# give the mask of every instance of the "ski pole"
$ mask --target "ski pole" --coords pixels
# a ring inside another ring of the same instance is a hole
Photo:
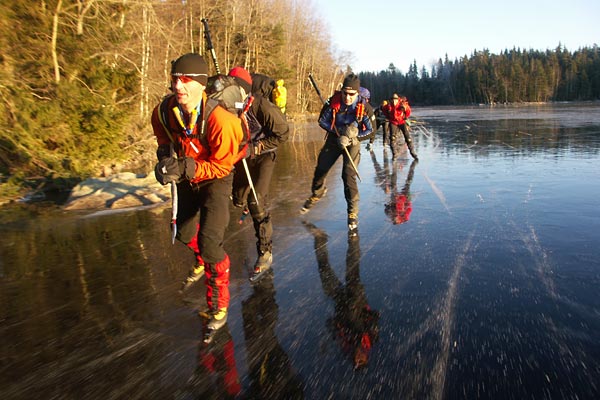
[[[348,157],[349,160],[360,182],[362,182],[362,180],[360,176],[356,166],[347,148],[348,147],[343,147],[347,157]],[[340,136],[338,132],[337,133],[337,128],[334,127],[334,128],[338,137]]]
[[[203,23],[204,27],[204,37],[206,41],[206,45],[208,50],[210,51],[213,62],[214,63],[217,74],[221,75],[220,69],[218,64],[215,50],[212,41],[210,34],[210,31],[208,25],[208,19],[204,18],[200,21]]]
[[[323,105],[327,104],[326,103],[312,75],[312,73],[309,73],[309,80],[313,87],[317,93]],[[343,147],[344,150],[350,162],[350,163],[354,170],[356,174],[358,179],[362,182],[362,180],[360,176],[356,166],[347,148]],[[334,124],[334,130],[338,138],[340,136]]]
[[[177,186],[176,182],[172,181],[171,182],[172,211],[171,225],[172,233],[172,244],[174,244],[176,239],[177,231],[177,225],[178,203],[178,195]],[[170,152],[172,157],[177,158],[177,156],[175,152],[173,143],[171,143],[170,148]]]
[[[249,184],[250,187],[255,199],[257,205],[258,207],[259,203],[256,191],[253,183],[247,163],[245,158],[243,158],[242,161],[245,171]]]
[[[242,122],[245,126],[248,133],[248,140],[251,141],[250,132],[251,130],[246,116],[250,109],[252,105],[254,100],[254,96],[249,95],[246,100],[242,110],[241,111],[242,118]],[[259,203],[258,200],[258,196],[253,183],[246,160],[247,159],[243,158],[243,163],[248,181],[253,194],[257,204],[257,207]]]
[[[177,219],[178,205],[177,207],[178,201],[178,195],[177,186],[175,182],[171,182],[172,209],[172,217],[171,221],[172,229],[172,244],[174,244],[176,239],[177,231]]]
[[[208,23],[208,19],[204,18],[200,21],[204,24],[204,36],[206,43],[207,48],[211,53],[211,55],[217,74],[220,74],[220,70],[216,55],[210,34]],[[257,204],[258,206],[258,198],[245,158],[242,160],[248,181],[250,187],[252,191]],[[251,95],[247,100],[242,111],[243,112],[247,112],[253,101],[253,97]],[[243,119],[243,123],[246,123]]]
[[[316,83],[312,74],[313,73],[309,73],[309,80],[311,84],[317,93],[323,105],[325,104],[325,101]]]

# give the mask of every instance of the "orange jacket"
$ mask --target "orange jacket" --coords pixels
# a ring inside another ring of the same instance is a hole
[[[198,116],[198,120],[189,136],[179,122],[175,112],[179,113],[175,97],[171,96],[164,101],[168,101],[168,113],[165,123],[170,129],[166,130],[159,117],[160,109],[160,104],[156,106],[152,113],[151,122],[159,146],[175,143],[175,148],[178,157],[193,157],[196,165],[195,176],[190,182],[196,183],[212,179],[222,178],[230,174],[239,149],[239,145],[243,139],[241,120],[236,116],[220,106],[216,106],[206,119],[205,130],[205,140],[200,140],[199,136],[202,128],[202,117]],[[206,109],[206,94],[203,94],[202,110]]]

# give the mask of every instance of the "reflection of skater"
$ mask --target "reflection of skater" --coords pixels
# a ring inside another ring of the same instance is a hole
[[[264,275],[263,279],[254,286],[252,295],[242,302],[242,312],[247,353],[247,361],[249,366],[250,384],[247,397],[253,399],[303,399],[302,383],[293,369],[288,356],[279,343],[275,334],[275,328],[278,318],[278,307],[275,301],[275,293],[272,270],[268,270]]]
[[[220,330],[215,333],[213,340],[210,344],[200,343],[198,351],[198,362],[196,370],[186,386],[185,394],[190,395],[198,399],[231,399],[235,398],[240,394],[241,388],[240,384],[234,356],[234,344],[227,323]],[[177,396],[175,398],[189,398],[187,397]]]
[[[372,345],[378,340],[378,327],[379,313],[371,309],[367,301],[365,290],[360,280],[360,255],[359,236],[357,232],[348,236],[348,248],[346,256],[346,268],[345,285],[338,279],[330,265],[327,248],[327,234],[310,223],[304,224],[314,236],[314,245],[322,286],[325,294],[335,300],[335,315],[327,321],[336,339],[340,343],[342,350],[352,358],[354,367],[358,369],[367,365]]]
[[[389,160],[388,155],[384,148],[383,157],[383,168],[379,163],[374,152],[370,153],[372,161],[374,166],[375,172],[375,184],[381,187],[385,190],[388,181],[390,164]]]
[[[385,212],[390,218],[393,224],[401,224],[406,222],[409,220],[412,209],[412,204],[410,190],[410,186],[412,182],[415,168],[419,160],[414,159],[411,164],[406,178],[405,183],[400,192],[397,191],[397,173],[396,168],[392,168],[392,172],[389,183],[390,190],[386,188],[386,193],[391,192],[390,202],[385,205]]]

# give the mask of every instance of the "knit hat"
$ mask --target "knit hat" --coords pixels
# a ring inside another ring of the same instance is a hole
[[[247,92],[245,93],[250,93],[252,86],[252,79],[248,71],[243,68],[238,66],[231,69],[228,75],[234,78],[239,85]]]
[[[205,86],[207,85],[208,75],[208,65],[201,55],[194,53],[188,53],[181,56],[171,64],[171,75],[178,76],[186,75],[190,77],[194,80]]]
[[[343,82],[342,88],[345,89],[358,91],[360,87],[360,81],[358,77],[354,73],[350,73],[350,74],[346,76]]]

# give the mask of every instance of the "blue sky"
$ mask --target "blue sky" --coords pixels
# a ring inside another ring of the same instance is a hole
[[[391,62],[405,74],[415,58],[420,72],[423,65],[429,70],[431,64],[446,55],[452,60],[485,48],[497,54],[506,49],[516,48],[541,50],[554,49],[560,43],[570,51],[600,43],[600,0],[564,0],[559,2],[554,0],[510,0],[491,2],[483,0],[426,0],[421,2],[390,0],[313,0],[312,4],[316,13],[328,25],[335,49],[340,52],[351,52],[354,56],[350,64],[354,72],[385,70]]]

